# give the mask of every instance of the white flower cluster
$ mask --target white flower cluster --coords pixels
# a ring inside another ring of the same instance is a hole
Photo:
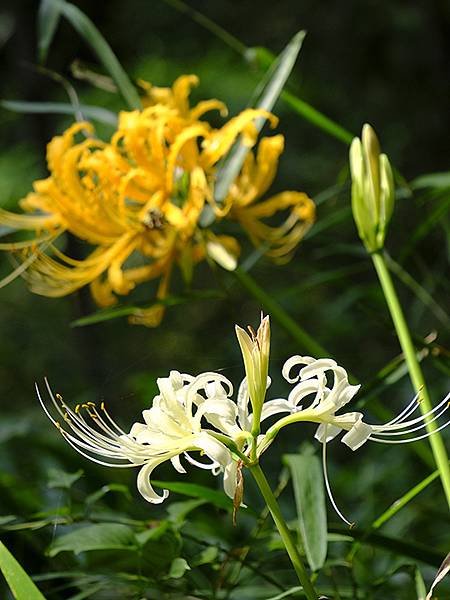
[[[234,499],[236,491],[238,462],[248,466],[257,462],[262,453],[268,448],[283,427],[297,422],[313,422],[319,425],[315,436],[323,445],[324,461],[326,444],[341,432],[346,431],[341,440],[354,451],[369,440],[387,443],[403,443],[428,437],[428,432],[411,437],[410,434],[425,428],[427,423],[437,420],[448,408],[450,393],[431,411],[425,415],[409,419],[418,406],[418,398],[414,398],[399,415],[384,425],[366,424],[360,411],[337,414],[350,401],[361,387],[349,384],[347,372],[332,359],[293,356],[286,361],[282,370],[283,377],[293,386],[287,397],[266,401],[255,410],[256,400],[248,390],[261,387],[260,375],[253,366],[260,364],[253,358],[251,375],[246,365],[246,376],[240,384],[236,399],[233,399],[233,384],[220,373],[208,372],[193,376],[171,371],[168,377],[157,379],[159,393],[153,400],[151,408],[142,412],[143,421],[134,424],[128,434],[121,429],[108,413],[102,402],[99,410],[93,403],[78,405],[73,411],[59,395],[54,396],[47,381],[46,385],[52,407],[47,407],[36,385],[38,397],[46,414],[70,445],[82,455],[102,465],[114,467],[141,467],[137,479],[138,490],[148,502],[157,503],[163,502],[169,493],[166,489],[162,495],[157,494],[151,484],[152,471],[168,459],[179,473],[186,473],[181,459],[200,468],[209,469],[215,474],[223,473],[224,489],[227,495]],[[256,334],[249,335],[239,328],[238,338],[242,348],[243,335],[249,337],[244,342],[253,353],[265,352],[263,363],[268,360],[268,341],[264,343],[263,330],[270,336],[267,316]],[[262,434],[260,426],[265,420],[283,414]],[[326,486],[333,505],[337,509],[330,491],[324,463]],[[270,381],[264,364],[265,389],[269,387]],[[209,462],[192,457],[197,451]],[[254,414],[261,415],[255,429]],[[436,431],[448,425],[446,420]]]

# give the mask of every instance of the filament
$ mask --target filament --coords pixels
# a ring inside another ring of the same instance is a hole
[[[330,501],[335,511],[340,518],[351,528],[354,526],[354,523],[350,522],[342,513],[339,509],[334,499],[331,489],[329,481],[327,469],[326,450],[326,441],[322,445],[322,458],[324,478],[326,490]],[[326,426],[325,428],[325,440],[326,438]]]

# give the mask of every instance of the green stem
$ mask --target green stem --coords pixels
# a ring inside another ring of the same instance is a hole
[[[249,468],[258,486],[275,523],[292,563],[294,568],[308,600],[317,600],[317,595],[310,580],[295,543],[283,517],[276,499],[260,466],[257,464]]]
[[[417,394],[421,395],[422,401],[419,406],[423,415],[432,409],[432,405],[420,365],[418,361],[409,330],[383,254],[379,251],[371,255],[385,297],[408,368],[411,380]],[[433,433],[437,428],[436,423],[427,423],[427,430],[431,435],[429,439],[436,464],[438,468],[447,501],[450,507],[450,471],[447,453],[439,432]]]
[[[318,343],[292,319],[274,298],[259,286],[250,274],[241,268],[237,268],[233,273],[238,280],[273,318],[286,330],[297,343],[314,357],[326,357],[329,353]]]

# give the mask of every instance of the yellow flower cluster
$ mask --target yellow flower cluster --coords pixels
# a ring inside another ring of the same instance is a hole
[[[191,88],[198,83],[197,77],[191,75],[178,78],[171,88],[160,88],[141,82],[145,94],[143,111],[120,112],[117,130],[108,143],[97,139],[90,123],[77,123],[48,143],[47,158],[50,177],[34,182],[34,191],[19,203],[25,214],[15,214],[0,209],[0,224],[18,230],[32,230],[36,237],[26,242],[2,244],[2,248],[17,251],[22,261],[22,273],[33,292],[50,297],[63,296],[89,284],[95,302],[102,307],[114,305],[118,295],[126,295],[139,283],[158,279],[155,305],[136,313],[132,320],[150,326],[159,325],[165,308],[157,302],[167,297],[173,265],[177,265],[188,280],[195,264],[209,256],[230,270],[236,266],[240,247],[235,237],[215,234],[210,227],[201,227],[200,218],[206,206],[215,216],[214,225],[224,219],[238,221],[256,246],[263,246],[267,255],[279,260],[287,259],[314,219],[314,204],[304,193],[285,191],[267,200],[259,201],[273,181],[284,142],[283,135],[261,138],[255,153],[250,149],[242,168],[221,205],[214,202],[214,184],[218,163],[229,151],[238,138],[251,148],[256,145],[258,134],[254,121],[261,117],[267,118],[274,127],[276,118],[262,110],[247,109],[217,130],[202,118],[207,111],[218,110],[226,116],[226,107],[218,100],[203,101],[191,108],[188,101]],[[68,256],[53,244],[62,232],[69,232],[90,246],[83,260]],[[281,225],[273,228],[263,221],[281,211],[288,213]]]

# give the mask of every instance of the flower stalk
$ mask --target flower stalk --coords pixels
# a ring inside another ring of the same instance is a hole
[[[256,482],[270,512],[289,556],[300,583],[308,600],[317,600],[318,597],[310,580],[298,550],[296,543],[295,543],[283,517],[277,501],[263,472],[259,464],[250,467],[250,471]]]
[[[423,415],[431,410],[431,401],[424,377],[416,353],[405,317],[401,306],[388,268],[383,253],[379,251],[372,254],[371,257],[379,279],[397,334],[408,368],[411,380],[416,393],[421,397],[420,409]],[[441,436],[437,432],[430,436],[430,443],[449,507],[450,507],[450,467],[447,452]],[[437,427],[435,422],[430,422],[425,426],[430,434],[436,431]]]

